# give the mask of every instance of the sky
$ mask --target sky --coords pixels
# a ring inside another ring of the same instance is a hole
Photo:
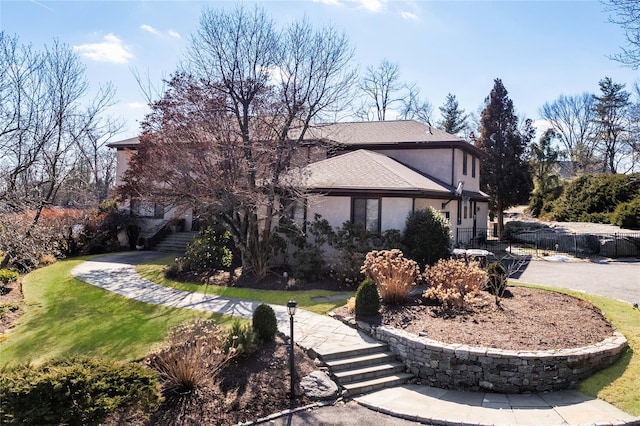
[[[599,80],[607,76],[630,89],[635,82],[640,82],[640,72],[622,66],[607,57],[618,52],[624,41],[624,30],[608,21],[608,12],[600,1],[496,1],[290,0],[260,2],[269,15],[281,26],[306,17],[315,27],[331,26],[345,33],[355,50],[354,64],[364,71],[370,65],[375,66],[385,59],[399,65],[401,81],[415,84],[434,108],[435,122],[440,119],[438,107],[443,104],[448,93],[455,94],[464,111],[478,114],[496,79],[501,79],[520,116],[537,120],[540,107],[564,94],[597,93]],[[110,81],[116,88],[118,102],[109,113],[126,121],[125,129],[114,139],[123,139],[138,135],[140,122],[148,111],[145,98],[135,78],[136,73],[148,77],[153,86],[160,87],[163,78],[168,78],[183,58],[204,9],[233,8],[237,1],[179,1],[131,0],[93,1],[1,0],[0,5],[0,30],[40,49],[56,40],[72,47],[80,56],[86,67],[86,74],[93,91]]]

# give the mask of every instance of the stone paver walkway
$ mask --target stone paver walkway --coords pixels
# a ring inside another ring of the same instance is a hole
[[[375,392],[355,398],[361,404],[375,410],[414,421],[433,424],[491,425],[496,424],[527,425],[586,424],[618,425],[625,424],[640,425],[640,419],[633,417],[602,401],[588,397],[576,391],[551,392],[537,395],[511,395],[453,391],[415,385],[405,385]],[[178,308],[193,309],[249,318],[260,302],[182,291],[161,286],[145,279],[135,272],[135,265],[158,256],[155,252],[110,254],[81,264],[71,271],[72,275],[90,284],[138,301]],[[367,335],[329,317],[299,309],[295,317],[295,342],[304,348],[322,354],[364,347],[378,343]],[[272,305],[278,319],[279,331],[289,335],[289,317],[284,306]]]

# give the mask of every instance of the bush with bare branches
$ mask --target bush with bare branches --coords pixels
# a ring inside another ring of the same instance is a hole
[[[424,297],[433,298],[437,300],[445,306],[449,308],[462,309],[478,295],[487,281],[487,273],[480,266],[478,262],[471,262],[467,264],[464,260],[451,259],[447,260],[440,260],[436,265],[425,268],[424,277],[430,287],[424,293]]]
[[[361,271],[365,276],[371,278],[377,283],[380,296],[384,303],[389,304],[402,304],[407,298],[412,287],[416,282],[420,275],[418,264],[414,261],[404,257],[402,251],[397,249],[389,250],[372,251],[367,254],[363,265]]]

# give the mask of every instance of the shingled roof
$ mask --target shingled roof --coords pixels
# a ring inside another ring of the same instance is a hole
[[[337,190],[362,191],[401,191],[427,193],[445,193],[450,194],[454,188],[413,170],[397,161],[382,154],[366,150],[357,150],[348,153],[310,164],[298,171],[298,185],[317,191],[333,191]]]

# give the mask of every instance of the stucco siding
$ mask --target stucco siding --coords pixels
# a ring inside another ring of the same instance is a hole
[[[381,231],[383,232],[389,229],[395,229],[403,231],[408,214],[412,211],[413,201],[411,198],[382,198],[381,209]]]
[[[341,226],[345,221],[349,221],[351,216],[351,201],[350,197],[330,196],[322,196],[318,197],[309,198],[307,205],[307,221],[313,221],[315,214],[320,214],[322,218],[327,220],[334,229]]]
[[[451,169],[452,162],[451,155],[451,149],[431,149],[427,150],[421,149],[403,149],[401,150],[384,150],[376,151],[395,159],[410,167],[420,170],[441,181],[453,185],[451,181],[452,174]]]

